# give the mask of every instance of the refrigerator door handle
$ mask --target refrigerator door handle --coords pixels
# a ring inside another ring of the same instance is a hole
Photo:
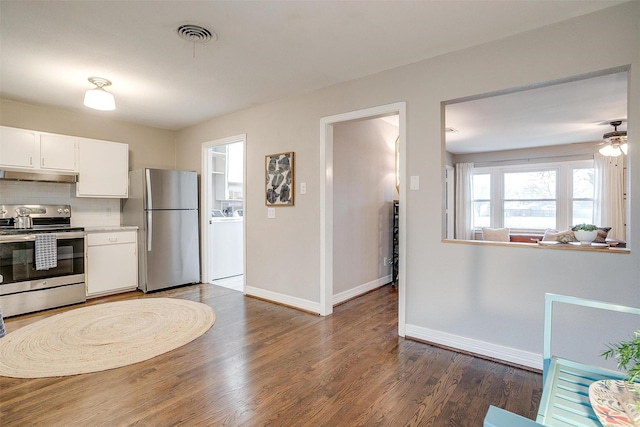
[[[147,251],[151,253],[152,247],[152,238],[153,230],[152,231],[153,224],[152,217],[152,213],[151,211],[147,211]]]
[[[151,184],[150,169],[146,168],[148,169],[145,169],[146,179],[146,191],[147,205],[147,209],[149,210],[153,209],[152,200]]]

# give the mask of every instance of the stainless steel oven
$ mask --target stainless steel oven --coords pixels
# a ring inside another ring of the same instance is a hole
[[[86,301],[84,258],[84,229],[70,226],[70,206],[42,206],[28,205],[19,207],[33,212],[33,228],[12,228],[11,217],[5,218],[13,212],[14,206],[0,206],[0,307],[5,318],[11,316]],[[47,234],[54,244],[55,248],[49,248],[55,256],[55,262],[51,262],[46,268],[39,268],[36,264],[36,238],[37,234]]]

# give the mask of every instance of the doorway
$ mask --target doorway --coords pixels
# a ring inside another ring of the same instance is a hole
[[[406,272],[404,258],[406,251],[405,227],[406,221],[406,185],[401,184],[407,181],[403,178],[406,161],[406,103],[401,102],[322,118],[320,122],[321,166],[320,171],[320,222],[321,261],[320,280],[320,315],[327,316],[333,312],[333,298],[334,294],[333,277],[334,235],[333,212],[334,208],[333,187],[333,125],[342,122],[394,115],[398,114],[399,136],[398,176],[400,180],[399,197],[400,210],[399,215],[399,257],[398,294],[398,335],[405,336],[405,276]]]
[[[244,202],[245,150],[246,135],[243,134],[206,143],[202,145],[202,235],[202,283],[209,283],[239,291],[244,291],[245,253],[245,206]]]

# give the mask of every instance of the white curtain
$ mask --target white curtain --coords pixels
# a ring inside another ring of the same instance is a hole
[[[473,238],[472,233],[473,192],[472,191],[472,177],[473,163],[457,163],[455,166],[456,173],[455,208],[455,233],[456,239],[470,240]]]
[[[596,225],[603,227],[611,227],[608,237],[626,241],[625,220],[624,189],[624,156],[614,157],[607,157],[595,152],[594,159],[594,169],[595,173],[594,182],[595,187],[594,220]]]

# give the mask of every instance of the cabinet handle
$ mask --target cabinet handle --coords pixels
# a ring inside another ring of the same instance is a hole
[[[116,242],[118,241],[117,237],[110,237],[109,240],[111,242]]]
[[[45,160],[43,157],[41,160],[41,166],[45,166]]]
[[[33,157],[30,156],[30,166],[34,165],[33,164]]]

